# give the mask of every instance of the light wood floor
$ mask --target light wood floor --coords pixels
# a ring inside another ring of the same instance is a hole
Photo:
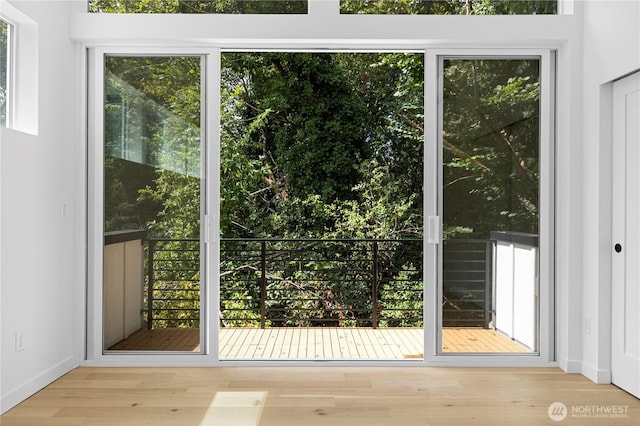
[[[221,328],[220,333],[220,358],[225,359],[396,359],[423,358],[423,330],[416,328],[273,328],[262,329],[248,328]],[[443,352],[525,352],[527,349],[496,331],[479,328],[444,328],[443,333]],[[158,329],[150,330],[142,329],[110,349],[119,350],[199,351],[199,329]]]
[[[54,426],[58,425],[133,426],[147,425],[160,426],[250,425],[277,426],[353,425],[362,426],[441,425],[445,426],[486,425],[533,426],[554,424],[589,426],[640,425],[640,401],[612,385],[597,385],[580,375],[568,375],[555,368],[478,368],[282,367],[186,368],[84,368],[74,370],[36,394],[0,418],[1,426]],[[586,407],[609,409],[615,406],[620,414],[616,417],[572,417],[573,410],[585,412]],[[559,401],[567,407],[568,417],[562,422],[551,422],[548,412],[549,405]]]

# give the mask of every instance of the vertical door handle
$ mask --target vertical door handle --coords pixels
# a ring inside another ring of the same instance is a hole
[[[212,216],[208,214],[204,214],[204,242],[207,243],[212,243],[213,241],[213,235]]]
[[[440,223],[440,216],[429,216],[428,219],[428,244],[439,244],[441,236]]]

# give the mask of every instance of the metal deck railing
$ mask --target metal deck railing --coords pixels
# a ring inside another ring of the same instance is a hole
[[[230,327],[260,327],[313,326],[340,327],[422,327],[423,305],[422,239],[222,239],[220,243],[220,314],[222,325]],[[196,239],[147,239],[145,305],[147,328],[199,327],[200,309],[200,242]],[[443,246],[443,327],[487,327],[492,317],[492,255],[494,242],[487,240],[446,240]]]

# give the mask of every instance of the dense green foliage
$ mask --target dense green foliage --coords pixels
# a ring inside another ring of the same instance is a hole
[[[421,122],[423,103],[422,82],[423,68],[421,55],[392,54],[242,53],[224,53],[223,58],[223,129],[222,140],[223,162],[226,150],[230,149],[239,165],[228,169],[226,163],[222,168],[222,216],[228,218],[221,226],[223,237],[403,237],[421,235],[422,131],[411,124]],[[236,191],[240,187],[247,191],[242,198],[225,190],[228,184]],[[242,141],[243,152],[238,152],[238,141]]]
[[[478,239],[487,239],[491,231],[513,231],[537,234],[538,230],[538,212],[539,97],[540,93],[539,60],[447,60],[444,65],[443,124],[443,193],[445,238],[461,234]]]
[[[423,133],[423,55],[402,53],[226,53],[222,56],[220,229],[223,237],[246,238],[385,238],[378,252],[377,303],[392,314],[379,323],[392,326],[421,322],[407,319],[407,312],[420,312],[421,254],[392,239],[422,237]],[[537,232],[538,164],[539,62],[535,60],[458,60],[444,61],[443,132],[444,236],[487,239],[491,231]],[[200,238],[200,157],[198,133],[199,121],[199,61],[193,58],[162,58],[108,58],[109,86],[125,99],[105,105],[107,112],[116,105],[116,113],[107,124],[107,133],[119,134],[123,110],[132,136],[145,139],[145,164],[131,174],[131,165],[116,155],[105,162],[107,208],[106,223],[118,218],[119,209],[137,209],[139,222],[157,237],[176,239]],[[322,324],[359,324],[371,317],[371,278],[354,278],[343,288],[345,260],[367,275],[371,269],[371,254],[360,260],[360,253],[371,253],[369,243],[353,242],[349,256],[331,260],[340,245],[306,253],[304,266],[294,256],[270,272],[267,294],[270,325],[318,325],[312,319],[324,318]],[[227,324],[257,325],[259,319],[258,268],[248,246],[229,241],[242,256],[227,259],[224,250],[221,256],[224,277],[222,309]],[[192,271],[187,275],[167,277],[176,297],[194,300],[193,283],[199,279],[198,258],[175,269]],[[266,260],[273,264],[280,250],[291,251],[286,242],[276,243]],[[181,248],[181,243],[167,243],[163,256]],[[150,167],[156,168],[156,176],[142,185]],[[129,178],[110,171],[128,169]]]
[[[446,15],[498,15],[521,14],[557,14],[557,0],[340,0],[340,7],[341,13],[354,14],[423,14]]]
[[[175,13],[198,14],[212,13],[229,14],[307,14],[307,0],[185,0],[89,0],[89,11],[95,13]]]
[[[414,124],[423,122],[423,55],[398,53],[371,54],[341,53],[224,53],[223,58],[222,100],[221,232],[224,237],[299,238],[419,238],[422,234],[422,178],[423,130]],[[371,242],[348,243],[347,255],[332,257],[344,250],[345,243],[312,243],[310,247],[292,249],[290,242],[270,244],[269,265],[273,268],[267,291],[270,324],[303,325],[335,324],[350,325],[371,324]],[[387,308],[401,304],[420,312],[420,299],[420,250],[402,258],[402,244],[387,242],[380,249],[379,264],[386,265],[387,272],[380,272],[377,283],[388,298],[404,296],[404,301],[390,301]],[[243,283],[259,282],[259,271],[246,275],[246,262],[223,262],[223,271],[239,271],[237,281],[226,278],[231,288],[241,288]],[[225,307],[244,307],[258,313],[258,295],[241,292],[229,295]],[[389,283],[400,273],[404,274],[402,285],[410,287],[403,292]],[[293,251],[288,262],[276,261],[279,250]],[[225,311],[225,319],[245,318],[246,312]],[[397,325],[404,320],[399,314],[379,323]],[[344,276],[346,270],[360,272],[346,282]],[[304,265],[296,260],[296,256],[305,258]],[[255,260],[255,253],[245,257]]]
[[[424,123],[424,55],[415,53],[224,52],[221,66],[220,201],[220,233],[223,238],[258,238],[319,239],[313,242],[273,241],[264,256],[253,242],[223,241],[221,249],[221,310],[226,324],[257,326],[260,322],[261,255],[272,268],[266,271],[267,325],[368,325],[375,309],[381,312],[380,326],[421,325],[424,138]],[[176,311],[175,317],[158,324],[163,326],[192,325],[199,298],[200,262],[198,249],[186,249],[201,237],[202,168],[200,57],[107,57],[105,90],[105,231],[146,227],[151,237],[171,239],[154,257],[163,273],[158,278],[157,300],[173,298],[181,301],[162,301],[163,315],[173,315],[171,309],[179,305],[195,311]],[[444,61],[442,114],[444,237],[487,239],[492,231],[538,232],[539,61],[532,59],[457,59]],[[550,9],[525,8],[549,6],[553,2],[477,2],[343,1],[343,7],[354,13],[392,13],[395,7],[409,13],[552,13]],[[152,6],[164,12],[209,12],[225,4],[238,8],[238,2],[93,2],[94,11],[149,13]],[[328,243],[329,239],[382,239],[374,250],[370,241]],[[399,241],[408,238],[417,239],[418,243]]]
[[[227,53],[223,55],[221,161],[221,232],[224,237],[351,238],[389,238],[420,237],[422,232],[422,163],[423,141],[423,71],[422,54]],[[198,62],[190,58],[153,57],[121,58],[107,57],[107,93],[114,92],[106,106],[107,158],[105,164],[106,230],[145,226],[152,236],[171,239],[200,238],[200,173],[189,173],[193,166],[181,170],[171,158],[182,159],[187,165],[199,164],[199,150],[182,148],[193,144],[185,128],[198,127]],[[286,324],[302,323],[311,317],[355,321],[353,310],[370,311],[371,278],[356,280],[339,292],[328,275],[321,281],[298,269],[295,261],[283,267],[269,288],[270,309],[288,309]],[[380,248],[380,285],[391,305],[399,288],[389,288],[394,274],[401,272],[403,285],[411,296],[400,303],[420,312],[420,250],[402,258],[402,243],[384,243]],[[236,288],[224,303],[226,321],[234,318],[232,308],[250,307],[249,292],[239,284],[257,281],[235,273],[239,278],[226,287]],[[187,291],[198,271],[196,258],[179,269],[193,271],[188,275],[174,275],[172,285],[185,290],[175,291],[174,297],[193,297]],[[126,152],[116,153],[123,140],[132,138],[144,140],[137,168]],[[362,274],[369,275],[371,267],[367,243],[353,245],[350,257],[365,253]],[[228,261],[222,256],[222,271],[243,271],[246,262]],[[356,260],[340,259],[328,266],[336,278],[341,275],[339,266]],[[309,258],[305,268],[326,268],[322,258]],[[293,291],[307,301],[283,303]],[[150,167],[156,168],[156,177],[142,185]],[[166,250],[179,250],[182,243],[164,244]],[[358,305],[339,301],[359,299]],[[172,256],[167,251],[154,256]],[[397,321],[407,321],[397,313]]]
[[[461,15],[557,14],[557,0],[340,0],[340,12],[347,14],[416,14]],[[89,11],[96,13],[183,13],[192,14],[215,13],[240,14],[306,14],[308,9],[308,0],[89,0]]]

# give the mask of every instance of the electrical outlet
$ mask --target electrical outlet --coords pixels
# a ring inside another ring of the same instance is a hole
[[[24,334],[22,333],[17,332],[15,335],[15,351],[18,352],[24,350],[25,338]]]

